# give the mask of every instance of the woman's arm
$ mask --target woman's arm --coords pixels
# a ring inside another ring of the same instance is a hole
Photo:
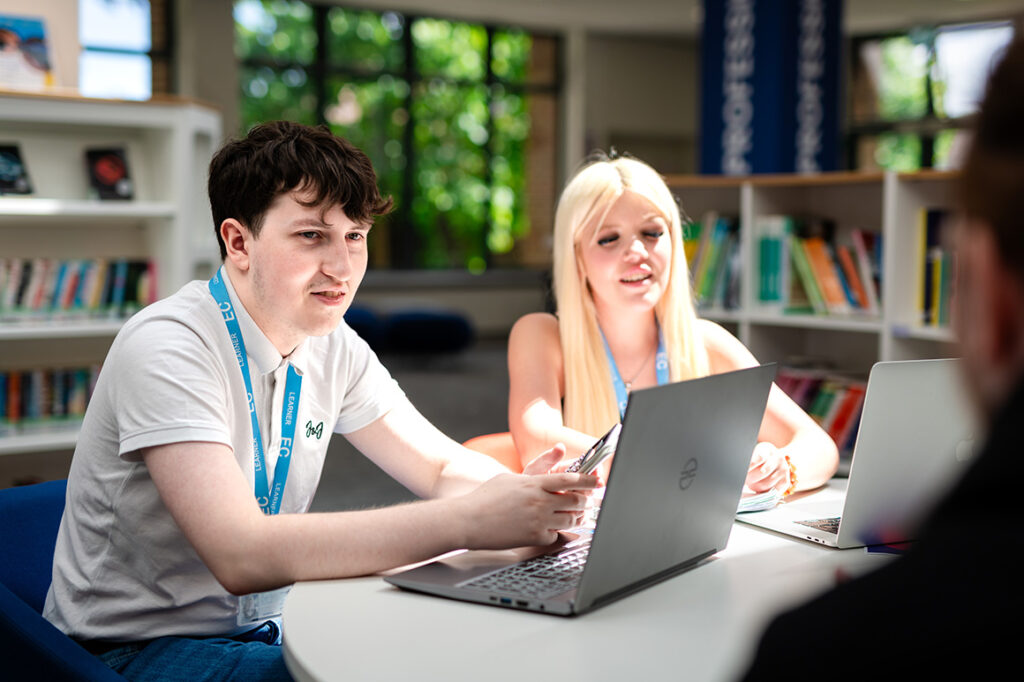
[[[547,313],[533,313],[520,318],[512,328],[508,342],[509,394],[509,427],[524,464],[528,463],[539,453],[561,442],[565,445],[567,458],[576,458],[591,446],[596,438],[565,426],[561,407],[564,390],[563,362],[557,318]]]
[[[797,490],[803,490],[817,487],[827,482],[835,472],[838,465],[838,449],[826,432],[783,391],[773,384],[770,392],[764,417],[759,434],[759,443],[755,449],[747,479],[747,486],[758,492],[774,487],[784,490],[788,487],[788,473],[783,465],[785,455],[789,457],[797,473]],[[708,355],[712,374],[758,365],[751,352],[735,337],[717,324],[701,319],[698,324]]]

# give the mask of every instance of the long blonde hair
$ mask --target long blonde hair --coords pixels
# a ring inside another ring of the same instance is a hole
[[[647,164],[629,157],[601,158],[583,166],[570,181],[561,195],[555,215],[553,284],[556,301],[564,371],[563,419],[566,426],[598,437],[620,419],[611,377],[593,301],[578,252],[581,241],[601,224],[614,202],[627,190],[637,193],[652,202],[668,223],[672,249],[669,276],[665,291],[654,309],[665,338],[672,382],[709,374],[707,355],[695,327],[696,317],[683,245],[680,212],[675,200],[661,176]]]

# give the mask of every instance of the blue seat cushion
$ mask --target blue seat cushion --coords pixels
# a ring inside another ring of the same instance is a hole
[[[0,665],[5,680],[87,681],[124,680],[117,674],[42,617],[0,583]]]
[[[386,317],[383,324],[386,348],[390,351],[412,353],[455,353],[468,347],[474,341],[474,331],[468,320],[460,314],[442,311],[415,310],[394,312]]]
[[[0,490],[0,582],[31,607],[41,613],[52,575],[52,562],[57,533],[64,506],[66,481],[60,480]]]

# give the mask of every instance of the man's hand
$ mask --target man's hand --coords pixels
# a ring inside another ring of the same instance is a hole
[[[788,489],[790,482],[790,469],[785,457],[779,449],[769,442],[759,442],[753,452],[745,482],[744,489],[757,493],[762,493],[774,488],[780,493],[784,493]]]
[[[592,475],[561,473],[538,474],[532,475],[503,474],[486,481],[475,490],[459,499],[459,517],[465,525],[468,549],[501,549],[521,546],[550,544],[556,540],[558,530],[572,527],[582,523],[588,491],[599,485],[597,477]],[[533,462],[540,467],[545,462],[554,463],[555,447]]]

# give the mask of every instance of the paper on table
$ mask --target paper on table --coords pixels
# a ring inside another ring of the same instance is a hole
[[[775,507],[782,498],[782,495],[774,488],[765,492],[741,498],[737,511],[737,513],[741,513],[768,510]]]

